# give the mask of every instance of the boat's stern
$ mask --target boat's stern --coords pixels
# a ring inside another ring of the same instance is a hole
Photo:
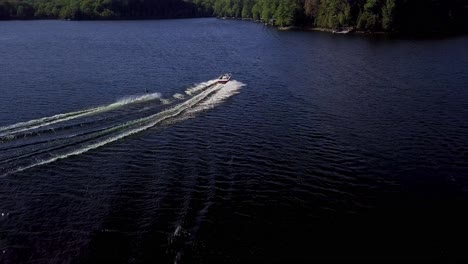
[[[229,82],[231,80],[232,76],[231,74],[227,73],[222,75],[218,78],[218,84],[225,84]]]

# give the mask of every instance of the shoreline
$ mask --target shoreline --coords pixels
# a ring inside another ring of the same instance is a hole
[[[357,30],[353,28],[347,32],[335,32],[336,30],[328,28],[305,26],[284,26],[284,27],[272,25],[261,20],[255,20],[251,18],[222,17],[208,16],[202,16],[190,17],[183,16],[179,17],[108,17],[88,19],[74,19],[52,18],[28,18],[0,19],[0,23],[10,21],[52,21],[52,20],[69,22],[74,21],[125,21],[148,20],[160,20],[183,19],[215,18],[221,20],[227,20],[246,21],[256,23],[261,23],[267,26],[272,27],[280,31],[290,31],[321,32],[343,35],[352,35],[359,34],[357,35],[382,36],[401,36],[424,37],[441,37],[461,35],[468,35],[467,31],[423,32],[409,32],[387,31],[369,31]]]
[[[354,29],[344,33],[336,32],[335,31],[337,30],[327,28],[315,27],[302,27],[304,28],[299,28],[305,31],[317,31],[330,33],[335,34],[358,34],[377,35],[389,35],[398,34],[398,32],[394,32],[376,31],[370,31],[354,30]]]
[[[424,37],[436,37],[459,36],[464,36],[468,35],[468,32],[461,31],[443,32],[409,32],[387,31],[370,31],[356,30],[354,29],[347,32],[337,32],[333,29],[318,27],[308,27],[290,26],[282,27],[278,26],[268,25],[269,26],[275,28],[279,31],[293,31],[316,32],[322,32],[331,34],[344,35],[356,35],[379,36],[389,36]]]
[[[188,17],[180,16],[182,17],[108,17],[88,19],[76,19],[54,18],[46,18],[48,17],[40,18],[20,18],[4,19],[0,19],[0,22],[15,21],[54,21],[52,20],[59,21],[64,21],[68,22],[73,21],[121,21],[144,20],[160,20],[183,19],[189,19],[208,18],[212,18],[214,17],[210,16]]]
[[[324,32],[334,34],[356,34],[377,35],[394,35],[399,33],[397,32],[373,31],[368,31],[356,30],[355,28],[351,28],[346,31],[347,32],[338,31],[338,33],[336,29],[325,28],[321,27],[313,27],[307,26],[303,27],[295,26],[280,27],[272,26],[275,27],[281,31],[309,31]]]

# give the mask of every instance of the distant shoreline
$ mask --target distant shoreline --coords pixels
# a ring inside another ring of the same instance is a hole
[[[230,20],[245,21],[264,24],[269,27],[275,28],[279,31],[291,31],[324,32],[333,34],[348,35],[353,35],[357,34],[362,35],[377,35],[400,36],[426,36],[428,37],[462,35],[468,35],[468,32],[464,31],[436,31],[432,32],[416,31],[401,32],[393,31],[363,31],[354,29],[346,33],[334,32],[338,30],[328,28],[307,26],[287,26],[283,27],[269,24],[262,21],[255,21],[249,17],[248,19],[242,18],[226,17],[204,16],[199,16],[193,17],[187,16],[189,17],[108,17],[89,19],[72,19],[50,18],[28,18],[0,19],[0,23],[8,21],[64,21],[68,22],[75,21],[132,21],[155,20],[165,20],[188,19],[210,18],[222,20]]]
[[[9,21],[68,21],[119,21],[140,20],[161,20],[182,19],[187,19],[208,18],[214,18],[210,16],[200,16],[198,17],[108,17],[104,18],[86,19],[73,19],[51,18],[25,18],[17,19],[19,18],[7,19],[0,19],[0,22]]]
[[[431,32],[417,31],[413,32],[409,31],[408,32],[388,31],[372,31],[368,30],[366,31],[362,30],[358,30],[354,28],[346,33],[341,33],[336,29],[325,28],[321,27],[303,26],[287,26],[283,27],[269,24],[262,21],[255,21],[252,19],[248,19],[225,17],[216,17],[217,19],[224,20],[238,20],[264,24],[266,26],[270,27],[275,28],[279,31],[306,31],[313,32],[311,31],[320,32],[324,32],[332,34],[347,35],[353,35],[357,34],[362,35],[373,35],[402,36],[429,36],[427,37],[436,36],[441,36],[464,35],[468,35],[468,32],[462,31],[454,31],[450,32],[438,31]]]
[[[346,33],[340,33],[334,32],[338,30],[336,30],[327,28],[315,27],[298,27],[291,26],[287,27],[276,27],[281,31],[292,31],[296,30],[301,31],[314,31],[325,32],[335,34],[359,34],[380,35],[387,35],[398,34],[397,32],[393,32],[375,31],[369,31],[353,30]]]

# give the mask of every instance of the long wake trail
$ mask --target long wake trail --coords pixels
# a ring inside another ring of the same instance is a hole
[[[114,103],[105,106],[101,106],[84,110],[60,114],[48,117],[45,117],[2,127],[0,127],[0,137],[3,137],[18,133],[27,131],[62,122],[69,121],[75,119],[93,115],[104,112],[117,109],[124,106],[130,104],[143,102],[158,99],[162,96],[158,93],[153,93],[147,95],[124,98]]]
[[[212,107],[231,95],[236,94],[238,89],[245,85],[239,82],[233,81],[223,86],[216,84],[216,82],[210,81],[185,90],[187,95],[193,95],[192,97],[183,102],[151,115],[133,120],[128,121],[121,124],[105,128],[101,130],[89,133],[89,137],[48,149],[36,153],[47,153],[52,152],[52,156],[36,160],[29,164],[23,164],[10,168],[8,171],[0,172],[0,178],[5,176],[50,163],[73,156],[79,155],[132,135],[154,127],[164,121],[178,116],[185,112],[189,113],[191,109],[195,109],[199,106],[205,109]],[[94,110],[83,110],[79,115],[87,114],[100,108],[94,108]],[[31,158],[35,155],[25,155],[26,158]],[[61,119],[49,120],[48,122],[56,121]],[[32,120],[38,122],[44,119]],[[14,160],[23,158],[17,156]],[[210,107],[207,107],[207,102],[209,102]],[[29,121],[29,125],[34,122]],[[65,117],[60,118],[67,118],[71,116]]]

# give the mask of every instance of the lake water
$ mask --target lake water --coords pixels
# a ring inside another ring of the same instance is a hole
[[[137,21],[0,21],[0,263],[13,263],[149,263],[162,262],[181,263],[297,260],[384,259],[467,259],[468,162],[468,36],[434,39],[396,38],[305,32],[283,32],[250,22],[209,19]],[[213,85],[213,78],[230,71],[234,80],[223,87]]]

